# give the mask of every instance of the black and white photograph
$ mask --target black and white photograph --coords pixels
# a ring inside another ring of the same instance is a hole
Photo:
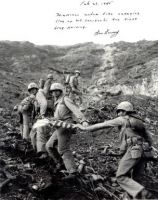
[[[0,200],[121,200],[158,199],[158,29],[157,25],[158,13],[158,0],[42,0],[0,0]]]

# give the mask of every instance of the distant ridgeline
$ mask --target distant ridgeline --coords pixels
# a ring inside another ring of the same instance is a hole
[[[18,101],[21,94],[26,91],[26,87],[29,82],[32,81],[38,82],[40,78],[45,79],[47,74],[53,72],[55,81],[63,82],[64,78],[64,74],[70,73],[77,69],[81,71],[81,87],[88,88],[88,91],[93,94],[105,91],[117,91],[126,94],[140,94],[154,97],[158,95],[158,41],[144,41],[146,40],[135,43],[120,42],[107,45],[101,45],[90,43],[77,44],[72,46],[65,46],[61,47],[48,45],[42,46],[35,45],[29,42],[20,42],[0,41],[0,83],[1,107],[10,106]]]

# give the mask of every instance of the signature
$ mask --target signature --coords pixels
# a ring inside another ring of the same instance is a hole
[[[114,30],[106,29],[105,31],[97,30],[94,34],[95,36],[99,36],[100,34],[100,36],[103,35],[107,35],[111,38],[115,37],[119,34],[119,30]]]

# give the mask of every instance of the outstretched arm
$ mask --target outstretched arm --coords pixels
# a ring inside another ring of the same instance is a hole
[[[43,91],[44,91],[45,96],[47,96],[49,92],[51,84],[51,80],[50,79],[46,80],[46,81],[44,85]]]
[[[122,126],[124,123],[121,117],[117,117],[119,118],[116,118],[112,120],[105,121],[101,123],[95,124],[87,127],[83,127],[83,126],[78,124],[77,126],[76,124],[76,127],[82,130],[93,131],[103,129],[103,128],[114,127]]]
[[[43,116],[45,115],[47,108],[47,102],[46,98],[43,93],[42,91],[38,91],[37,95],[36,93],[36,98],[38,103],[40,107],[40,115]]]
[[[66,97],[65,96],[64,101],[66,105],[72,113],[73,113],[80,123],[84,122],[88,121],[87,120],[83,114],[79,109],[70,98]]]

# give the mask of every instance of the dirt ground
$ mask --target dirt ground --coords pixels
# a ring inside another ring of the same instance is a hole
[[[67,199],[76,200],[82,200],[90,199],[98,200],[113,199],[118,200],[122,198],[123,191],[118,185],[116,181],[115,175],[120,157],[118,156],[119,138],[117,129],[108,129],[91,133],[89,132],[79,132],[72,137],[72,151],[79,166],[80,161],[84,159],[85,165],[81,174],[76,180],[65,180],[66,170],[55,175],[53,171],[54,165],[51,159],[39,160],[36,154],[29,143],[21,139],[16,116],[11,110],[5,109],[1,110],[0,123],[0,184],[1,200],[69,200]],[[158,135],[157,130],[157,104],[156,100],[151,99],[135,98],[135,105],[137,105],[137,109],[144,119],[149,129],[153,135],[154,143],[154,147],[157,148],[157,139]],[[104,105],[95,105],[94,107],[90,107],[85,111],[91,122],[92,123],[103,121],[114,117],[113,111],[118,99],[113,97],[111,101],[108,100],[104,101]],[[141,178],[142,184],[153,193],[153,198],[158,198],[158,170],[157,161],[149,161],[146,166],[145,173]],[[120,101],[128,99],[132,97],[119,97]]]

